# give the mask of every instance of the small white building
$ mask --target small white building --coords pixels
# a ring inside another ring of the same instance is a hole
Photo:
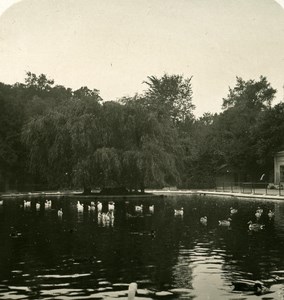
[[[274,184],[284,183],[284,151],[279,151],[281,152],[277,152],[274,157]]]

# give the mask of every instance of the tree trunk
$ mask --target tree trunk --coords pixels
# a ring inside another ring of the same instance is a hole
[[[84,189],[83,194],[86,195],[90,195],[91,193],[91,187],[84,187]]]

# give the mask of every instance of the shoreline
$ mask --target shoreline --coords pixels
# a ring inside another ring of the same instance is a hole
[[[97,193],[98,194],[94,193],[90,195],[84,195],[80,192],[69,191],[45,192],[14,193],[7,193],[0,195],[1,198],[10,198],[33,197],[59,197],[66,196],[70,197],[91,198],[95,199],[100,198],[100,199],[107,198],[105,199],[114,198],[147,198],[152,197],[171,196],[175,195],[179,196],[185,195],[214,196],[221,197],[238,198],[242,198],[260,200],[278,200],[276,201],[284,200],[284,196],[280,195],[273,195],[253,193],[222,192],[203,190],[146,190],[146,194],[136,194],[114,195],[105,195]]]
[[[222,197],[235,198],[242,198],[260,200],[275,200],[279,201],[280,200],[284,200],[284,196],[280,195],[256,194],[258,193],[248,193],[226,192],[222,192],[203,190],[175,190],[170,191],[156,190],[152,190],[148,192],[150,192],[154,194],[161,195],[192,195],[207,196],[205,195],[212,196]]]

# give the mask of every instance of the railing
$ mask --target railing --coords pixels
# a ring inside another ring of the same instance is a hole
[[[225,182],[217,184],[217,185],[215,189],[217,192],[228,192],[235,193],[252,194],[259,195],[284,196],[284,192],[283,185],[281,184],[275,185],[271,183],[265,182],[241,182],[237,183],[233,182]]]

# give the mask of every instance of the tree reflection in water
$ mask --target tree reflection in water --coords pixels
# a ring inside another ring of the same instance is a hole
[[[139,283],[138,295],[148,298],[163,296],[154,292],[167,291],[173,298],[202,299],[228,299],[239,293],[249,299],[254,297],[253,293],[232,291],[232,282],[240,279],[261,280],[270,280],[275,274],[284,278],[284,203],[253,200],[179,196],[175,197],[136,199],[118,199],[108,206],[108,200],[80,199],[85,209],[78,211],[76,198],[52,198],[52,207],[45,207],[43,198],[31,199],[31,205],[27,208],[23,199],[5,199],[0,209],[0,294],[4,300],[16,297],[30,299],[37,297],[44,299],[56,298],[74,299],[82,297],[126,297],[127,284],[134,281]],[[281,296],[283,284],[280,280],[271,286],[269,297],[276,300]],[[258,232],[248,230],[248,220],[265,224],[265,229]],[[218,221],[229,218],[233,219],[229,227],[218,226]],[[263,219],[253,219],[258,206],[263,209]],[[183,207],[183,217],[175,216],[174,211]],[[200,221],[200,217],[207,217],[206,227]],[[268,217],[269,210],[274,212],[273,218]],[[62,207],[63,215],[59,218],[58,211]],[[138,212],[136,207],[143,205],[143,210]],[[237,213],[231,214],[232,207],[236,209]],[[40,210],[37,210],[36,203],[40,203]]]

